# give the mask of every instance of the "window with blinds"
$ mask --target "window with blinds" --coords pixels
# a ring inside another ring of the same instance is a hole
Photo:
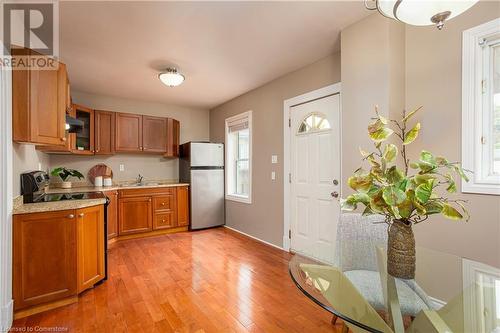
[[[252,113],[249,111],[227,119],[226,120],[226,199],[247,203],[251,203],[251,138],[252,134],[251,121]]]

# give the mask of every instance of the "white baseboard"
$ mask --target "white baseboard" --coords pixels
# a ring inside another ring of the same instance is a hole
[[[438,310],[443,307],[443,306],[447,304],[447,303],[439,299],[429,296],[429,298],[432,303],[434,309],[437,310]]]
[[[236,232],[243,235],[248,237],[265,244],[281,250],[283,251],[285,250],[281,247],[263,240],[236,229],[228,226],[226,225],[224,225],[224,227]]]
[[[9,302],[0,309],[0,332],[7,332],[11,328],[13,320],[13,302],[11,299]]]

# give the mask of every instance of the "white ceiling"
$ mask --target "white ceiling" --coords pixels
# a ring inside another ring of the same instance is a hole
[[[340,48],[340,29],[370,14],[359,1],[305,2],[116,2],[111,1],[89,2],[60,2],[60,52],[62,60],[67,64],[72,88],[83,92],[151,101],[184,106],[210,108],[246,92],[282,75],[297,69],[324,57]],[[175,88],[166,87],[157,78],[158,72],[169,65],[176,65],[186,77],[184,84]]]

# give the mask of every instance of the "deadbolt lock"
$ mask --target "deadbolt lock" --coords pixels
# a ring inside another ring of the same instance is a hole
[[[333,182],[334,185],[338,185],[339,183],[337,179],[334,179]]]

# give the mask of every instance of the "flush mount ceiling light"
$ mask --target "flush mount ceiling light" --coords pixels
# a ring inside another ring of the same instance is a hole
[[[377,10],[383,15],[390,18],[395,19],[407,24],[419,26],[434,25],[440,30],[444,27],[444,22],[461,14],[480,0],[391,0],[365,0],[365,7],[370,10]]]
[[[158,76],[162,83],[170,87],[174,87],[178,86],[183,83],[185,79],[184,75],[178,72],[179,71],[175,68],[168,68],[163,72],[158,75],[160,76]]]

